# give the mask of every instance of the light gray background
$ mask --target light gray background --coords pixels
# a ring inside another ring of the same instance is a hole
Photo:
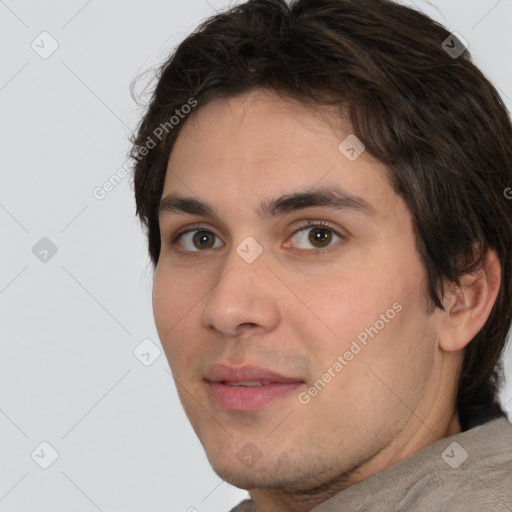
[[[229,3],[225,0],[147,1],[56,0],[52,1],[0,0],[0,109],[1,180],[0,195],[0,315],[2,338],[0,365],[0,510],[5,512],[188,511],[191,506],[199,512],[225,512],[248,494],[221,481],[210,468],[204,453],[183,412],[163,352],[142,356],[148,367],[135,357],[133,351],[147,337],[160,349],[151,311],[151,271],[144,238],[135,217],[130,178],[126,178],[102,200],[95,199],[92,192],[126,163],[127,137],[141,115],[130,96],[129,85],[136,75],[162,61],[177,42],[181,41],[203,19]],[[511,30],[512,0],[438,0],[431,5],[416,0],[416,6],[465,38],[477,64],[499,89],[508,107],[512,108]],[[42,263],[31,249],[43,237],[49,238],[59,251]],[[41,52],[52,48],[50,36],[39,36],[46,30],[58,44],[57,50],[45,60],[31,48],[33,40]],[[502,395],[509,414],[512,410],[512,387],[510,382]],[[59,454],[48,470],[38,465],[51,462],[51,449],[40,443],[48,442]],[[511,356],[507,360],[507,374],[512,374]]]

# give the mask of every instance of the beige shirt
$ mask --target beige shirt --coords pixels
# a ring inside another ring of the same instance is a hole
[[[512,512],[512,426],[506,418],[502,417],[453,436],[439,440],[421,451],[346,489],[316,506],[309,512]],[[230,512],[259,512],[251,500],[244,500]]]

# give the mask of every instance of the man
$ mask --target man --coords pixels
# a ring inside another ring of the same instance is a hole
[[[288,6],[283,0],[250,0],[210,19],[183,42],[163,66],[150,105],[134,138],[136,211],[147,228],[150,255],[155,266],[153,300],[156,325],[186,413],[216,473],[230,484],[249,490],[251,497],[232,510],[267,512],[512,510],[512,428],[496,397],[502,382],[500,362],[512,317],[512,203],[505,192],[512,183],[512,129],[507,112],[494,88],[472,63],[462,41],[420,13],[387,0],[299,0]]]

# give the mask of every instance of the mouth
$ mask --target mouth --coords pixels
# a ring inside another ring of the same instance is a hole
[[[223,409],[232,410],[253,410],[261,408],[270,403],[283,398],[302,385],[302,382],[277,383],[277,382],[256,384],[252,382],[246,383],[207,382],[210,396],[215,403]]]
[[[275,382],[267,381],[248,381],[238,382],[220,381],[220,383],[228,386],[235,387],[252,387],[266,385],[272,384]]]
[[[206,374],[205,380],[211,400],[223,409],[232,410],[246,411],[259,409],[270,403],[284,398],[303,384],[303,380],[299,378],[289,377],[279,374],[267,368],[246,365],[241,367],[233,367],[219,364],[210,367]]]

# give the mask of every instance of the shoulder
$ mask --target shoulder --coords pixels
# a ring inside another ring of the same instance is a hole
[[[442,443],[436,443],[438,455],[444,460],[445,464],[426,478],[422,485],[424,491],[412,496],[406,506],[399,510],[422,510],[426,507],[434,505],[446,512],[480,512],[484,510],[493,510],[493,512],[510,512],[512,501],[512,426],[505,417],[484,424],[452,438],[448,438]]]

